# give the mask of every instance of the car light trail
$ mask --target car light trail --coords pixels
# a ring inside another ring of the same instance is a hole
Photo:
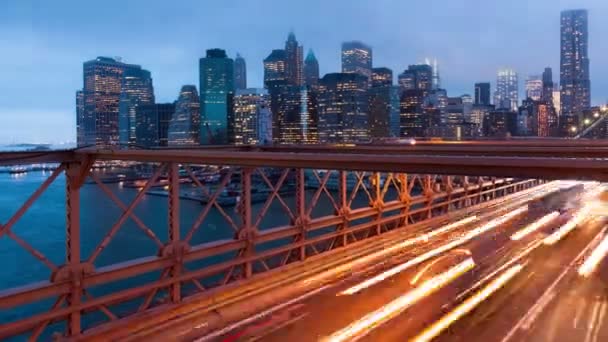
[[[557,210],[544,216],[538,220],[532,223],[523,229],[512,235],[511,239],[515,241],[519,240],[532,233],[549,223],[559,216],[560,214]]]
[[[572,219],[571,219],[565,224],[552,234],[546,238],[545,237],[544,243],[548,245],[553,245],[559,241],[578,226],[580,224],[584,222],[588,219],[588,215],[589,211],[587,207],[584,207],[577,212],[576,212]]]
[[[351,324],[345,328],[336,332],[321,341],[328,342],[354,341],[366,335],[373,329],[377,327],[398,315],[417,302],[437,291],[471,269],[475,267],[475,263],[472,258],[469,258],[445,272],[426,281],[416,288],[406,294],[401,296],[377,310],[368,314],[359,320]]]
[[[469,288],[457,296],[456,299],[457,301],[464,297],[469,293],[475,290],[492,278],[509,267],[519,262],[520,260],[528,255],[544,243],[541,238],[530,243],[526,249],[519,253],[514,257],[504,264],[484,277]]]
[[[332,269],[310,278],[303,281],[305,285],[322,280],[328,277],[352,270],[355,267],[369,263],[383,256],[391,254],[403,249],[422,242],[427,242],[432,237],[449,232],[454,229],[475,221],[478,220],[478,216],[473,215],[430,232],[404,241],[379,251]]]
[[[579,268],[578,271],[579,275],[584,277],[588,277],[595,271],[597,267],[604,258],[608,253],[608,236],[606,236],[598,245],[592,252],[590,255]]]
[[[412,267],[459,246],[484,233],[494,228],[527,211],[527,206],[524,206],[506,214],[468,232],[462,237],[449,243],[414,258],[404,263],[379,274],[360,283],[346,290],[339,293],[339,295],[351,295],[376,284],[405,270]]]
[[[457,307],[432,325],[411,341],[416,342],[425,342],[430,341],[440,334],[452,324],[462,317],[466,315],[493,294],[501,288],[514,277],[523,269],[523,265],[518,264],[510,268],[495,279],[485,287],[474,295],[470,297]]]
[[[444,256],[437,258],[423,267],[412,279],[409,283],[413,286],[417,285],[416,284],[429,269],[434,265],[438,263],[445,258],[449,256],[448,254],[444,255]],[[464,249],[460,249],[458,250],[454,250],[453,253],[458,253],[470,256],[473,254],[468,250]]]

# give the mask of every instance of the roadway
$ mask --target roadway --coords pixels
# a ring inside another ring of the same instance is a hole
[[[155,335],[154,340],[172,339],[204,341],[402,341],[412,339],[433,327],[434,322],[443,322],[447,316],[467,305],[496,280],[512,270],[513,277],[503,287],[483,301],[469,314],[454,322],[448,329],[437,334],[437,341],[573,341],[601,341],[608,331],[601,323],[608,308],[603,284],[596,274],[584,279],[577,272],[577,268],[596,246],[605,231],[603,220],[597,219],[581,223],[560,241],[549,244],[547,236],[555,236],[576,211],[572,209],[562,215],[554,214],[539,228],[514,240],[515,234],[547,214],[541,210],[519,211],[536,192],[532,192],[476,213],[478,219],[470,219],[459,225],[436,227],[426,239],[415,238],[416,242],[387,257],[384,262],[371,264],[365,270],[330,284],[321,284],[313,290],[287,302],[281,303],[244,321],[236,322],[212,334],[202,335],[192,324],[191,329],[169,330]],[[459,267],[466,268],[431,291],[421,294],[420,290],[429,284],[435,283]]]

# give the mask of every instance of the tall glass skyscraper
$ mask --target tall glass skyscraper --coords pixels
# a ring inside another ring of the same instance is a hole
[[[518,107],[518,75],[513,69],[500,69],[497,74],[497,87],[494,96],[494,104],[497,109],[508,109],[512,111],[517,111]]]
[[[304,80],[303,77],[303,47],[299,45],[294,33],[290,32],[287,40],[285,44],[285,71],[287,80],[289,85],[299,86],[303,85]]]
[[[351,41],[342,43],[342,50],[341,54],[342,64],[342,73],[357,73],[366,77],[369,84],[372,74],[372,48],[363,43],[358,41]]]
[[[265,87],[269,88],[269,82],[278,81],[286,81],[286,57],[285,50],[280,49],[276,49],[271,52],[269,56],[265,58],[263,62],[264,66],[264,83]]]
[[[116,145],[120,142],[119,125],[119,107],[123,86],[125,90],[125,96],[135,99],[140,98],[146,101],[153,97],[152,82],[148,72],[144,70],[138,65],[126,64],[117,59],[105,57],[99,57],[83,64],[83,116],[81,132],[82,139],[80,145]],[[130,77],[128,81],[122,78],[126,75]],[[132,80],[133,75],[137,75]]]
[[[543,87],[542,78],[540,75],[529,75],[526,81],[525,85],[526,93],[526,97],[536,101],[538,101],[541,99]]]
[[[314,87],[318,85],[319,77],[319,66],[318,61],[311,48],[308,53],[304,62],[304,81],[305,85]]]
[[[168,146],[190,145],[191,146],[200,144],[200,102],[198,92],[195,85],[184,85],[181,89],[176,105],[175,112],[170,122],[168,136]]]
[[[542,87],[543,87],[541,99],[545,102],[548,103],[553,103],[553,96],[554,86],[552,69],[550,67],[546,67],[542,75]]]
[[[331,73],[326,75],[319,81],[318,111],[319,117],[319,141],[323,143],[346,143],[367,141],[369,138],[369,107],[367,89],[369,78],[358,73]]]
[[[212,144],[227,144],[231,122],[232,102],[234,91],[234,64],[233,60],[227,57],[225,50],[219,49],[211,49],[207,50],[206,57],[200,59],[199,64],[200,80],[201,144],[205,145]]]
[[[481,83],[476,83],[475,86],[475,93],[474,104],[477,105],[482,105],[489,106],[491,97],[490,98],[491,89],[490,91],[491,86],[489,82],[485,82]]]
[[[236,90],[243,89],[247,89],[247,77],[246,64],[245,60],[241,55],[237,53],[237,55],[234,61],[234,86]]]
[[[130,66],[125,68],[122,80],[119,108],[119,129],[120,143],[126,145],[130,145],[135,143],[136,133],[135,121],[136,113],[136,109],[138,105],[153,104],[155,101],[151,74],[149,71],[142,69],[138,66]]]
[[[431,65],[425,64],[417,64],[415,65],[409,65],[407,70],[406,70],[398,76],[398,82],[403,91],[412,90],[421,90],[425,92],[429,92],[433,86],[433,69]]]
[[[580,114],[585,109],[590,107],[590,84],[588,48],[588,15],[586,10],[569,10],[561,12],[561,36],[560,71],[561,110],[563,114],[568,115]]]

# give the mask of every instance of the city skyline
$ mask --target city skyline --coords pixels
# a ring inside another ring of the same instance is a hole
[[[417,29],[415,12],[423,10],[423,6],[388,2],[383,6],[366,3],[354,4],[339,17],[353,24],[339,25],[332,13],[342,8],[343,2],[327,4],[315,3],[305,6],[293,5],[288,9],[301,14],[323,11],[314,25],[297,15],[289,20],[282,17],[286,10],[277,8],[272,2],[246,4],[236,9],[216,4],[183,4],[192,8],[182,26],[164,33],[153,29],[153,20],[143,22],[138,28],[128,25],[129,15],[139,6],[131,3],[108,22],[108,15],[113,7],[109,4],[99,9],[100,15],[94,18],[77,16],[86,13],[87,5],[65,0],[65,6],[49,6],[15,2],[1,14],[0,37],[8,48],[5,63],[0,63],[0,72],[4,81],[0,87],[5,95],[0,102],[0,116],[10,115],[11,119],[0,129],[2,133],[0,143],[75,141],[74,92],[81,88],[82,62],[101,56],[122,56],[125,63],[137,64],[152,72],[157,102],[174,102],[183,84],[198,84],[197,62],[209,48],[224,48],[232,59],[239,51],[248,64],[248,87],[262,87],[262,61],[272,49],[281,46],[291,28],[306,50],[312,48],[319,62],[320,76],[340,70],[340,46],[343,41],[359,40],[372,47],[374,56],[373,67],[390,67],[396,75],[401,73],[408,65],[423,62],[425,57],[438,58],[443,84],[451,96],[474,93],[474,83],[490,81],[494,91],[496,70],[503,66],[512,67],[520,76],[520,95],[523,81],[529,74],[540,74],[546,65],[559,70],[559,12],[571,8],[585,8],[589,10],[590,59],[599,61],[602,47],[598,39],[604,24],[598,19],[608,12],[608,6],[600,1],[541,1],[530,4],[516,0],[508,4],[485,4],[475,0],[477,11],[472,14],[451,6],[448,1],[433,1],[425,6],[437,16],[468,17],[477,21],[471,24],[438,21],[438,27],[429,31]],[[245,31],[235,29],[230,23],[224,24],[205,12],[215,12],[220,17],[230,15],[241,18],[246,13],[270,11],[276,15],[268,22],[258,23],[260,27]],[[592,103],[604,102],[608,83],[603,75],[608,73],[599,62],[591,66]],[[215,27],[213,36],[201,27],[177,40],[174,35],[196,27],[196,17]],[[374,13],[373,30],[357,28],[356,21]],[[152,18],[166,14],[168,5],[149,4]],[[103,19],[123,35],[110,34],[104,38]],[[157,33],[154,39],[141,36],[145,29]],[[512,22],[504,23],[510,10],[518,18]],[[400,15],[414,25],[400,25]],[[70,23],[64,23],[66,16],[76,16]],[[168,16],[168,23],[184,18]],[[25,94],[37,93],[36,102]],[[96,38],[89,42],[82,39],[87,35]],[[404,14],[403,7],[412,10],[413,14]],[[454,43],[444,45],[447,36]],[[525,34],[526,38],[523,43],[517,40]],[[514,52],[505,53],[505,45]],[[30,122],[42,123],[38,127]]]

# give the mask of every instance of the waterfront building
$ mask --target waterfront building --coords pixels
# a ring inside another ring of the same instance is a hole
[[[590,81],[589,68],[590,62],[588,54],[588,14],[586,10],[579,9],[577,10],[569,10],[561,12],[561,34],[560,65],[561,112],[566,115],[580,115],[584,109],[590,107]]]
[[[168,136],[168,146],[195,146],[200,144],[200,99],[195,85],[184,85],[181,89],[178,99],[175,106],[175,112],[170,122]]]
[[[229,124],[231,121],[232,98],[234,94],[234,63],[232,59],[228,58],[225,51],[221,49],[212,49],[207,50],[206,57],[200,59],[199,63],[200,79],[200,96],[201,144],[205,145],[214,144],[227,144],[230,129]]]
[[[148,148],[160,146],[168,146],[168,137],[170,122],[175,112],[175,103],[161,103],[157,104],[142,104],[136,107],[136,133],[135,146],[142,148]]]
[[[132,145],[135,143],[136,135],[135,119],[137,106],[142,105],[153,104],[155,101],[151,74],[149,71],[142,69],[137,66],[125,67],[122,79],[119,107],[119,140],[122,145]]]
[[[119,125],[119,111],[122,89],[124,84],[123,75],[143,74],[147,73],[139,65],[127,64],[116,58],[98,57],[83,64],[83,87],[82,92],[83,108],[81,124],[81,137],[80,146],[87,145],[115,145],[120,142]],[[146,75],[142,79],[141,87],[135,82],[134,87],[139,89],[133,91],[133,98],[145,97],[153,99],[152,83],[151,78]]]

